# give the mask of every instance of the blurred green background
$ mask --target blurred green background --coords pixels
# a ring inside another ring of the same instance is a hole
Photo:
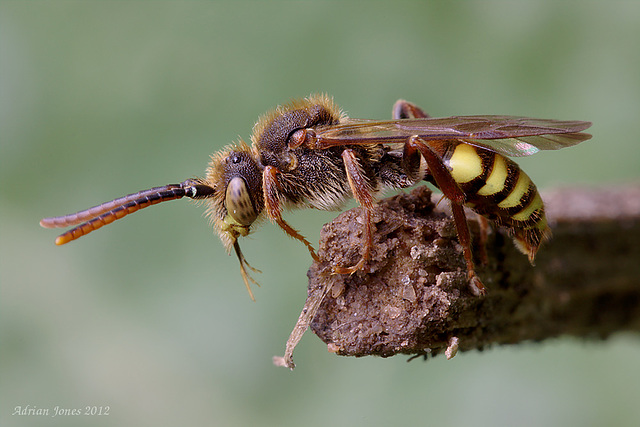
[[[0,271],[1,289],[0,358],[0,424],[4,426],[176,426],[472,425],[476,426],[635,425],[640,417],[640,343],[637,336],[621,334],[600,344],[567,338],[463,354],[448,362],[444,358],[406,363],[407,357],[350,359],[334,356],[312,333],[305,336],[296,353],[297,369],[293,372],[272,366],[271,356],[283,354],[284,344],[305,300],[308,252],[269,223],[242,243],[248,260],[263,271],[253,304],[244,289],[235,258],[227,256],[198,208],[187,202],[172,202],[139,213],[69,245],[54,247],[56,232],[38,227],[39,218],[72,212],[144,188],[175,182],[203,173],[211,153],[239,137],[248,139],[255,118],[277,104],[318,91],[329,93],[353,117],[388,119],[393,102],[400,97],[414,101],[433,115],[506,114],[593,121],[593,139],[569,150],[536,155],[520,162],[540,187],[615,185],[640,179],[640,1],[615,1],[344,2],[32,2],[3,0],[0,4]],[[15,406],[43,408],[110,407],[109,416],[23,417],[12,415]],[[321,225],[337,214],[303,211],[285,217],[316,243]]]

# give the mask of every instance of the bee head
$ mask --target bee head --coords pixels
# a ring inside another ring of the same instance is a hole
[[[230,252],[238,237],[248,235],[252,224],[259,218],[264,208],[262,184],[262,175],[254,156],[248,145],[242,142],[228,146],[220,152],[213,155],[207,170],[206,182],[215,189],[213,196],[207,199],[209,206],[207,212],[226,249]]]

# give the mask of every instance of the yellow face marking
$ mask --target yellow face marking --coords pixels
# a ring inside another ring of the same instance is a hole
[[[543,207],[543,202],[538,192],[536,195],[526,207],[519,212],[511,216],[513,220],[520,221],[525,221],[529,219],[531,215],[539,208]]]
[[[518,179],[514,187],[509,195],[502,201],[498,205],[499,208],[507,208],[517,206],[520,202],[522,198],[526,193],[528,189],[531,182],[530,178],[521,170]]]
[[[482,166],[482,161],[477,153],[475,148],[466,144],[460,144],[455,148],[454,152],[449,161],[449,165],[451,169],[451,175],[457,183],[463,183],[468,182],[481,175],[483,171]]]
[[[245,227],[251,225],[257,217],[257,213],[253,207],[250,194],[245,181],[239,177],[234,177],[228,184],[226,192],[225,205],[228,211],[228,218],[224,218],[227,223],[234,223]]]
[[[495,194],[503,190],[506,182],[508,170],[505,158],[500,155],[496,155],[493,168],[486,181],[486,183],[477,193],[482,196],[487,196]]]

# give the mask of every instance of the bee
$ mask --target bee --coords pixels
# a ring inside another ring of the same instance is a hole
[[[541,150],[553,150],[575,145],[592,137],[582,131],[591,126],[590,122],[547,120],[522,117],[486,115],[432,118],[414,104],[400,99],[393,105],[392,120],[351,119],[339,109],[330,97],[320,94],[279,106],[259,119],[254,126],[250,146],[241,139],[212,155],[205,176],[134,193],[73,214],[43,219],[40,224],[46,228],[76,226],[55,239],[57,245],[65,244],[140,209],[159,203],[185,197],[206,203],[208,216],[228,253],[235,252],[245,286],[253,300],[250,282],[255,284],[248,271],[259,272],[246,261],[238,242],[239,238],[251,234],[253,226],[266,217],[291,237],[303,243],[315,261],[319,258],[310,242],[282,218],[282,210],[308,207],[325,210],[339,209],[347,199],[354,198],[363,209],[363,240],[360,259],[351,266],[333,266],[334,274],[351,274],[362,268],[368,260],[372,244],[372,212],[377,197],[387,188],[402,189],[427,181],[436,186],[450,203],[472,290],[477,294],[484,294],[485,288],[475,270],[464,206],[505,228],[517,246],[533,262],[540,245],[551,236],[542,200],[533,182],[510,157],[529,156]]]

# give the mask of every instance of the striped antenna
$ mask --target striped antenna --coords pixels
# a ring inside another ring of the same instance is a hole
[[[40,221],[41,226],[47,228],[57,228],[78,225],[57,237],[55,241],[56,245],[62,245],[76,239],[139,210],[163,202],[188,197],[194,199],[201,199],[212,195],[214,190],[211,186],[204,184],[197,180],[190,179],[178,184],[171,184],[153,188],[130,194],[76,213],[55,217],[45,218]]]

